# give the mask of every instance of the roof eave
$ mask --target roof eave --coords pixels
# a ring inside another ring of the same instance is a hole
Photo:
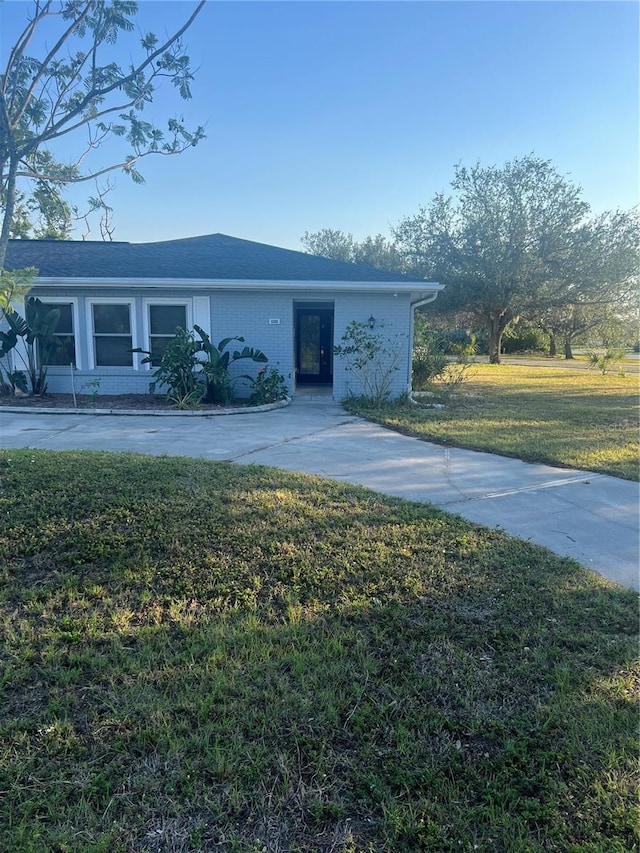
[[[331,290],[341,292],[364,292],[410,294],[412,301],[424,294],[438,293],[444,289],[444,285],[434,282],[364,281],[296,280],[219,279],[101,277],[87,278],[83,277],[37,276],[33,287],[44,287],[49,286],[75,288],[86,288],[107,287],[117,289],[143,288],[160,289],[225,290],[270,290],[291,291],[307,289]]]

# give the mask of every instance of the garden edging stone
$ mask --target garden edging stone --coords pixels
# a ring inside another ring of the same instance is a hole
[[[143,416],[166,417],[186,416],[197,417],[214,417],[265,412],[286,407],[291,404],[291,398],[287,397],[286,399],[263,405],[202,410],[171,410],[171,411],[152,409],[65,408],[43,407],[33,407],[27,408],[15,406],[3,406],[0,411],[23,414],[80,415]]]

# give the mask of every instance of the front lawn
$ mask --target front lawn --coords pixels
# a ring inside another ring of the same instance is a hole
[[[636,707],[637,651],[636,596],[539,547],[473,525],[430,507],[386,498],[364,490],[271,469],[170,458],[12,450],[0,452],[0,544],[2,653],[0,723],[0,850],[39,853],[195,853],[199,851],[379,853],[386,851],[622,853],[638,844]]]
[[[426,440],[510,456],[529,461],[582,469],[637,480],[640,472],[639,416],[640,412],[639,383],[637,374],[622,376],[585,371],[508,365],[474,364],[458,392],[442,409],[393,405],[371,408],[355,398],[344,402],[350,411],[394,429]]]

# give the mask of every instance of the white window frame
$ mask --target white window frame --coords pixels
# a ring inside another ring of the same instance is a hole
[[[135,298],[117,297],[105,297],[88,299],[86,304],[87,316],[88,358],[90,370],[109,371],[131,371],[139,369],[139,355],[132,352],[132,364],[127,366],[105,365],[96,366],[95,349],[95,337],[93,321],[93,305],[117,304],[128,305],[130,312],[130,324],[132,343],[134,349],[138,347],[135,302]]]
[[[82,354],[80,345],[80,338],[79,334],[80,328],[80,320],[79,301],[77,297],[63,297],[48,296],[44,297],[39,297],[42,304],[71,304],[72,308],[73,335],[74,339],[75,359],[76,370],[83,370]],[[58,365],[51,365],[46,367],[48,371],[55,371],[68,370],[68,366]]]
[[[145,342],[144,350],[151,351],[150,307],[158,305],[176,305],[185,306],[186,310],[186,331],[189,331],[193,325],[193,300],[188,298],[176,298],[160,297],[156,298],[151,297],[143,299],[143,338]],[[148,362],[143,366],[148,370],[153,370],[158,369]]]

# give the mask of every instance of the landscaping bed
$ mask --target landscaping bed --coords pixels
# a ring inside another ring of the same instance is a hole
[[[162,395],[143,394],[97,395],[76,395],[75,403],[72,394],[57,393],[40,396],[33,395],[24,397],[12,395],[0,395],[0,407],[18,407],[26,409],[71,409],[76,408],[85,410],[89,409],[130,410],[149,411],[153,410],[168,411],[178,411],[177,407],[168,401],[166,396]],[[233,408],[246,408],[249,404],[247,398],[233,401],[225,405],[217,403],[199,403],[197,411],[212,411]]]

